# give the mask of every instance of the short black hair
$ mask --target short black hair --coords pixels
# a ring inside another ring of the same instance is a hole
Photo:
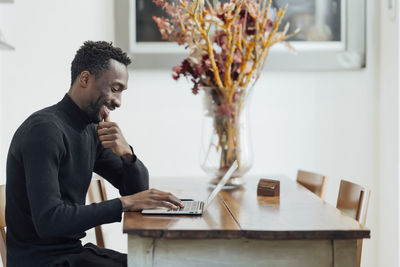
[[[112,46],[112,42],[98,41],[86,41],[80,48],[77,52],[71,64],[71,88],[78,75],[83,71],[88,71],[97,77],[103,70],[109,69],[109,60],[113,59],[127,66],[131,63],[131,59],[120,48]]]

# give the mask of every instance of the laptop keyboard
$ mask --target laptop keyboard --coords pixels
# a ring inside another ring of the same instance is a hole
[[[199,210],[201,202],[202,201],[186,201],[182,202],[184,203],[184,208],[178,207],[178,210],[176,211],[195,211]],[[172,210],[171,208],[170,210]]]

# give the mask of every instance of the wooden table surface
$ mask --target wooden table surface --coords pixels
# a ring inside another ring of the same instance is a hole
[[[158,237],[176,239],[183,239],[234,238],[243,238],[273,240],[329,239],[361,239],[370,237],[370,230],[362,227],[354,220],[321,199],[291,179],[284,177],[266,176],[262,177],[245,177],[246,185],[241,189],[221,191],[202,216],[150,215],[143,215],[138,212],[124,212],[123,233],[134,234],[143,237]],[[197,200],[205,200],[211,191],[207,184],[207,177],[197,177],[179,178],[165,177],[151,179],[151,187],[171,192],[180,197],[191,197]],[[271,178],[281,180],[280,197],[258,197],[256,191],[259,178]]]

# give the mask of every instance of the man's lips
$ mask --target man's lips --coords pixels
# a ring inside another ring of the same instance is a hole
[[[105,106],[109,111],[113,111],[115,108],[116,107],[112,104],[110,103],[106,103],[102,106]]]

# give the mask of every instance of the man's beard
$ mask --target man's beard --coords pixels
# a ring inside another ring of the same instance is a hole
[[[106,105],[106,101],[102,100],[102,99],[100,96],[96,101],[92,102],[90,102],[88,108],[87,107],[87,112],[90,122],[94,123],[98,123],[101,121],[100,116],[100,112],[101,108],[105,103]]]

